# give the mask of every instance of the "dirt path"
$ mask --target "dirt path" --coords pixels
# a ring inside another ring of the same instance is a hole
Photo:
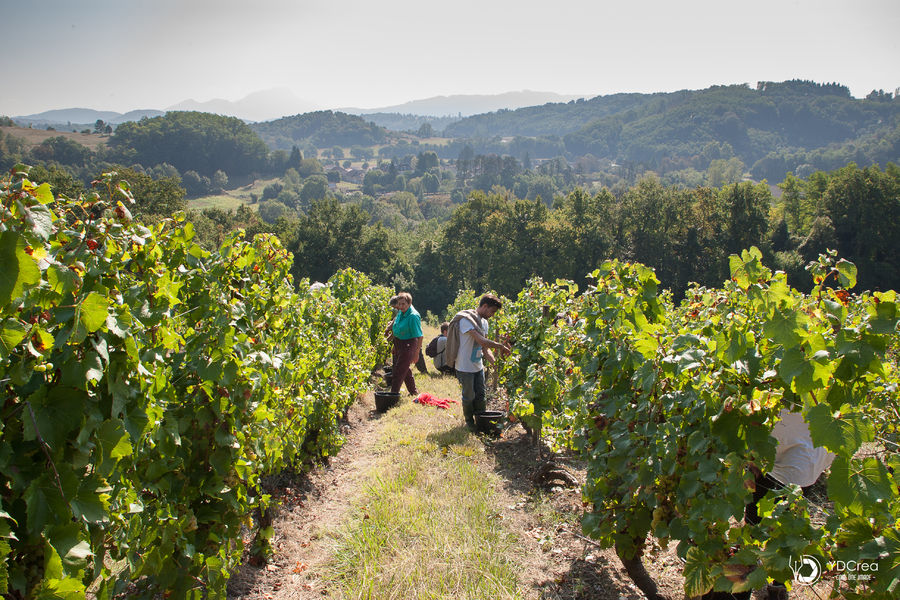
[[[330,555],[326,536],[322,534],[341,525],[350,506],[346,499],[354,495],[376,460],[370,450],[378,435],[378,416],[374,409],[374,400],[371,393],[353,405],[348,414],[348,424],[344,426],[347,441],[339,453],[325,464],[304,475],[291,478],[278,487],[281,494],[282,504],[273,522],[275,532],[272,539],[275,555],[267,565],[259,567],[246,563],[229,583],[229,597],[250,599],[278,599],[322,598],[327,591],[319,581],[318,575],[326,565]]]

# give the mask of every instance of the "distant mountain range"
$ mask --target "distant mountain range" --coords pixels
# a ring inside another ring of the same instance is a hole
[[[524,90],[493,95],[462,95],[438,96],[397,105],[374,109],[342,108],[336,110],[350,114],[364,115],[379,113],[393,113],[440,117],[464,117],[491,112],[503,109],[514,110],[520,108],[551,103],[562,103],[587,97],[583,95],[565,95],[548,92]]]
[[[101,111],[85,108],[70,108],[46,111],[36,114],[12,117],[18,124],[26,126],[30,125],[38,127],[53,126],[58,128],[62,126],[74,126],[93,125],[99,119],[106,123],[116,125],[128,121],[137,121],[145,117],[153,117],[163,115],[165,111],[151,109],[130,111],[126,113],[120,113],[109,111]]]
[[[42,127],[92,125],[98,120],[115,125],[127,121],[135,121],[145,117],[159,116],[168,111],[197,111],[236,117],[249,122],[262,122],[312,112],[323,108],[300,98],[286,88],[276,88],[253,93],[237,101],[218,99],[202,102],[190,99],[168,107],[164,110],[150,109],[121,113],[83,108],[58,109],[35,114],[11,117],[20,125]],[[367,109],[359,108],[338,108],[333,110],[357,115],[392,114],[414,115],[425,117],[465,117],[505,109],[514,110],[523,107],[565,102],[583,97],[579,96],[525,90],[492,95],[461,95],[439,96],[387,107]]]

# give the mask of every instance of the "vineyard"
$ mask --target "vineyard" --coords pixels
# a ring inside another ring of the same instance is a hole
[[[371,368],[386,351],[380,334],[385,320],[389,293],[354,271],[337,272],[324,287],[301,282],[298,293],[289,274],[291,261],[276,237],[263,235],[246,242],[238,231],[213,253],[194,244],[191,224],[178,217],[148,227],[131,221],[129,186],[105,174],[85,199],[54,198],[49,186],[32,184],[20,166],[0,186],[0,382],[3,390],[0,460],[0,592],[16,598],[110,598],[121,593],[146,597],[165,591],[179,597],[223,597],[228,577],[244,555],[247,532],[255,532],[253,551],[266,553],[265,511],[269,502],[260,478],[334,453],[340,448],[339,419],[367,385]]]
[[[383,336],[391,291],[350,270],[337,272],[324,286],[292,281],[290,257],[275,236],[233,234],[213,253],[194,243],[192,225],[179,215],[148,226],[131,220],[129,185],[106,173],[84,198],[55,197],[49,186],[32,184],[21,166],[0,184],[0,381],[3,391],[0,431],[0,592],[14,598],[150,597],[165,592],[178,597],[224,597],[227,581],[247,552],[266,557],[267,543],[265,476],[299,468],[341,449],[340,419],[369,386],[371,369],[388,355]],[[900,446],[898,397],[900,345],[896,291],[855,293],[856,267],[829,254],[809,266],[814,290],[804,295],[788,286],[785,274],[768,270],[754,247],[730,258],[731,278],[719,288],[692,287],[677,306],[647,266],[611,261],[592,273],[586,290],[570,282],[533,280],[491,321],[491,332],[509,340],[514,350],[499,360],[498,385],[509,402],[509,413],[546,449],[577,453],[587,465],[583,532],[618,555],[647,596],[654,597],[653,582],[641,580],[641,559],[648,536],[675,548],[683,563],[685,597],[758,589],[770,581],[794,581],[798,559],[816,556],[836,597],[893,598],[900,594]],[[803,414],[814,442],[835,454],[821,497],[810,499],[793,485],[761,501],[758,525],[742,519],[758,474],[771,471],[777,445],[770,432],[785,408]],[[477,296],[463,291],[449,310],[475,307]],[[835,565],[867,565],[852,577]]]
[[[648,533],[663,546],[673,543],[684,563],[684,596],[697,597],[712,590],[738,592],[764,587],[767,581],[792,581],[800,557],[815,556],[833,582],[834,595],[847,598],[895,598],[900,592],[900,495],[895,471],[900,465],[898,433],[898,311],[895,291],[850,295],[856,277],[854,265],[827,255],[809,268],[816,285],[809,296],[789,289],[783,273],[772,273],[761,264],[761,253],[753,249],[731,257],[731,278],[722,289],[693,288],[679,307],[660,291],[653,271],[641,265],[609,262],[592,274],[593,285],[580,294],[572,282],[535,280],[504,308],[496,328],[513,343],[513,353],[500,364],[500,383],[509,399],[511,414],[552,448],[578,451],[588,464],[583,531],[617,553],[648,598],[657,592],[639,562]],[[752,526],[742,519],[754,487],[754,473],[769,473],[775,456],[775,440],[769,435],[780,411],[786,408],[803,414],[814,442],[837,455],[827,478],[827,501],[816,505],[789,485],[778,503],[769,496],[760,503],[761,523]],[[864,565],[863,571],[848,573],[839,567]]]

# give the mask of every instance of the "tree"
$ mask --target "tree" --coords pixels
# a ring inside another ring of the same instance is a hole
[[[421,125],[416,134],[420,138],[427,138],[434,137],[435,133],[433,128],[430,123],[426,122]]]
[[[813,214],[813,208],[807,200],[806,195],[806,182],[796,177],[789,171],[783,182],[778,185],[783,191],[779,208],[789,230],[795,235],[804,235],[808,230]]]
[[[249,126],[239,119],[206,113],[171,111],[163,116],[120,124],[109,142],[110,150],[117,159],[128,157],[128,164],[135,162],[150,166],[165,162],[172,164],[181,171],[194,170],[205,176],[212,176],[215,171],[220,169],[234,176],[244,176],[266,167],[268,150],[265,144]]]
[[[292,168],[298,170],[300,169],[303,158],[302,154],[298,146],[294,145],[291,150],[291,152],[287,162],[287,168]]]
[[[187,170],[182,176],[182,181],[188,197],[197,197],[202,196],[208,193],[211,186],[211,182],[209,178],[201,175],[196,171],[192,170]]]
[[[418,154],[416,160],[415,172],[418,174],[422,174],[439,167],[439,159],[435,151],[426,151]]]
[[[223,191],[228,184],[228,178],[226,173],[221,170],[217,170],[214,174],[211,180],[212,185],[213,189],[217,192]]]
[[[144,216],[153,215],[166,218],[170,217],[176,212],[186,210],[185,189],[181,187],[181,182],[173,177],[166,177],[155,179],[148,175],[129,168],[117,167],[115,182],[127,180],[135,201],[135,207],[128,207],[134,216]]]
[[[303,158],[301,162],[300,166],[297,170],[300,176],[304,178],[310,177],[310,176],[324,173],[324,169],[316,158]]]
[[[726,242],[726,249],[729,254],[740,254],[741,251],[754,246],[761,248],[766,248],[765,240],[768,229],[768,214],[769,208],[773,203],[773,199],[767,185],[745,182],[727,186],[720,191],[720,197],[729,214],[728,227],[728,238]]]
[[[416,195],[407,191],[395,192],[390,197],[390,202],[398,207],[401,213],[405,218],[418,221],[423,219],[422,213],[420,209]]]
[[[92,151],[88,148],[74,141],[64,137],[59,136],[46,139],[31,150],[31,156],[38,160],[47,162],[53,161],[66,165],[81,167],[86,166],[90,161],[93,155]]]
[[[433,173],[426,173],[423,177],[422,183],[424,188],[426,192],[430,193],[434,193],[438,192],[440,185],[440,179]]]
[[[711,162],[707,171],[707,186],[717,188],[727,184],[739,183],[743,177],[744,165],[737,157],[733,157],[727,160],[716,159]]]
[[[314,201],[323,199],[327,196],[328,185],[327,178],[318,176],[307,178],[304,183],[300,193],[300,198],[301,206],[305,208],[311,205]]]
[[[296,241],[287,247],[294,255],[293,273],[296,281],[306,277],[312,280],[325,281],[338,269],[352,267],[368,274],[381,283],[389,282],[391,274],[391,262],[397,260],[397,249],[384,227],[368,227],[369,215],[358,206],[352,204],[340,205],[334,197],[313,201],[306,216],[299,220],[296,230]]]
[[[861,288],[876,288],[886,289],[900,287],[900,179],[896,170],[884,172],[877,167],[858,168],[854,163],[831,174],[830,180],[822,198],[822,203],[833,225],[839,255],[855,263],[859,269],[859,283]]]
[[[280,218],[287,216],[291,213],[290,209],[284,204],[276,200],[268,200],[259,204],[258,211],[259,215],[266,223],[273,224]]]

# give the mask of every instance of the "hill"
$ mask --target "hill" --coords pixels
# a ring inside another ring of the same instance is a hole
[[[329,148],[333,146],[370,146],[382,143],[387,139],[388,133],[385,129],[354,115],[329,111],[316,111],[251,125],[251,127],[271,149],[291,150],[294,145],[300,147],[311,145],[317,148]]]
[[[29,128],[15,126],[17,127],[0,127],[0,132],[23,141],[25,150],[30,150],[48,139],[58,137],[62,137],[86,147],[92,150],[96,149],[107,144],[109,137],[104,135],[90,134],[82,133]]]
[[[434,131],[442,132],[451,124],[459,121],[461,117],[437,117],[422,115],[394,113],[371,113],[365,115],[365,119],[370,121],[383,128],[398,132],[411,131],[416,132],[425,124],[431,125]]]
[[[738,158],[758,177],[780,181],[785,173],[808,165],[815,169],[833,169],[853,160],[862,165],[900,161],[900,100],[888,94],[872,94],[864,99],[854,99],[846,86],[805,81],[787,81],[779,83],[761,82],[754,90],[746,85],[715,86],[705,89],[652,94],[620,94],[472,116],[447,126],[443,134],[453,138],[492,139],[524,137],[548,138],[556,142],[546,146],[569,157],[589,155],[615,163],[639,164],[661,172],[689,168],[706,170],[711,160]],[[534,159],[536,145],[513,144],[509,148],[527,148]]]
[[[150,118],[164,114],[164,111],[149,109],[130,111],[126,113],[121,113],[110,111],[102,111],[85,108],[67,108],[47,111],[30,115],[13,117],[16,123],[23,126],[45,127],[49,126],[59,128],[64,127],[93,126],[98,119],[110,124],[117,125],[124,122],[137,121],[145,117]]]

